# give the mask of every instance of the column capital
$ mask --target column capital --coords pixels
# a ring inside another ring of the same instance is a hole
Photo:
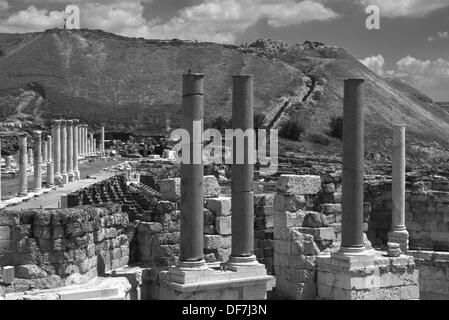
[[[52,121],[52,126],[59,127],[61,123],[60,120],[55,119],[53,120]]]
[[[77,126],[75,125],[79,125],[80,121],[79,119],[73,119],[73,121],[72,119],[73,125]]]
[[[17,135],[19,137],[27,137],[27,133],[25,132],[18,132]]]
[[[68,120],[66,121],[67,125],[68,126],[73,126],[73,120]]]
[[[64,126],[67,124],[67,120],[63,119],[61,120],[59,120],[61,125]]]

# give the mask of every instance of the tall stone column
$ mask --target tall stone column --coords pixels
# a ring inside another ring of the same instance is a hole
[[[34,163],[33,151],[30,147],[27,151],[28,155],[28,163],[31,165],[35,164]]]
[[[93,133],[90,133],[90,152],[93,156],[94,154],[94,137]]]
[[[104,157],[105,155],[105,124],[103,123],[101,124],[100,139],[100,153],[101,157]]]
[[[74,181],[73,160],[73,120],[68,120],[67,123],[67,171],[68,179],[69,183]]]
[[[64,184],[68,183],[67,164],[67,128],[66,130],[67,121],[65,120],[61,120],[61,135],[60,139],[61,143],[61,175],[63,179],[63,184]]]
[[[86,124],[84,128],[84,151],[86,156],[89,155],[88,144],[88,125]]]
[[[93,138],[93,152],[94,156],[97,156],[97,142],[95,138]]]
[[[349,79],[344,81],[344,107],[343,130],[343,171],[342,194],[342,239],[340,252],[348,254],[361,253],[365,251],[363,224],[363,190],[364,179],[363,175],[364,153],[364,124],[363,111],[364,107],[363,100],[363,79]]]
[[[188,74],[183,75],[182,108],[182,127],[189,132],[191,141],[188,147],[190,151],[190,161],[184,158],[181,167],[181,232],[180,258],[177,266],[181,268],[198,269],[204,269],[208,267],[204,260],[203,247],[204,220],[203,213],[204,208],[203,181],[203,177],[204,171],[202,161],[202,151],[201,134],[199,134],[199,141],[195,141],[194,136],[198,136],[198,132],[194,128],[194,122],[200,126],[200,132],[203,132],[204,96],[204,75],[200,74]]]
[[[79,161],[79,120],[73,120],[73,166],[74,178],[76,181],[80,180]]]
[[[47,167],[47,180],[46,178],[47,186],[50,187],[50,188],[54,186],[54,164],[52,158],[52,138],[49,134],[47,137],[47,152],[48,156]]]
[[[47,152],[47,141],[43,140],[45,141],[42,141],[42,163],[45,164],[46,164],[48,160],[47,157],[48,159]]]
[[[42,154],[41,156],[42,148],[42,136],[41,138],[42,131],[35,131],[33,132],[34,138],[34,187],[33,192],[38,193],[42,191]]]
[[[18,195],[21,196],[25,196],[28,194],[27,179],[28,160],[27,141],[27,137],[26,133],[19,133],[18,137],[19,151],[19,188]]]
[[[55,184],[60,185],[62,185],[63,179],[62,180],[61,169],[61,146],[60,137],[61,137],[60,130],[61,132],[60,124],[61,126],[60,120],[53,120],[52,132],[53,148],[53,154],[54,174],[54,178]]]
[[[10,156],[6,156],[5,161],[5,169],[11,169],[11,167],[12,157]]]
[[[79,123],[77,127],[78,137],[78,157],[82,157],[82,147],[81,149],[82,141],[81,137],[82,125],[80,124]]]
[[[2,195],[1,190],[1,167],[0,170],[0,204],[2,203],[1,196]],[[10,156],[6,156],[8,157],[5,157],[5,170],[7,167],[7,161],[6,159]],[[1,139],[0,141],[0,155],[1,153]]]
[[[388,234],[388,242],[397,243],[400,245],[401,251],[406,252],[408,249],[408,245],[409,235],[405,223],[405,178],[406,172],[405,168],[406,164],[405,143],[405,125],[395,125],[393,129],[393,150],[392,173],[392,217],[391,230]]]
[[[254,166],[254,136],[248,140],[246,138],[242,148],[237,146],[236,141],[234,138],[233,149],[232,182],[231,186],[232,196],[232,203],[231,208],[232,216],[231,220],[232,230],[232,248],[231,255],[229,259],[229,265],[252,264],[257,264],[257,260],[254,254],[254,199],[253,188]],[[253,134],[253,115],[254,111],[253,100],[253,77],[250,75],[235,75],[233,79],[232,114],[232,128],[235,130],[240,129],[244,132],[250,129]]]

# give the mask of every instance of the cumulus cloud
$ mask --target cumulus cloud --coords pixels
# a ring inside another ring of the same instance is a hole
[[[449,37],[449,31],[444,31],[446,32],[436,32],[438,33],[434,36],[429,36],[428,39],[429,42],[432,42],[438,39],[448,39]]]
[[[396,1],[388,0],[356,0],[361,4],[366,6],[371,5],[376,5],[380,8],[381,16],[388,17],[423,17],[432,12],[438,9],[444,8],[449,6],[449,1],[445,0],[394,0]]]
[[[384,69],[385,61],[384,57],[380,54],[376,56],[371,56],[359,61],[362,63],[374,72],[380,76],[384,76]]]
[[[209,0],[195,1],[192,5],[185,7],[176,13],[174,17],[162,24],[159,19],[147,19],[144,14],[144,6],[151,6],[152,0],[139,1],[135,0],[120,0],[110,1],[100,0],[90,1],[79,0],[71,2],[79,5],[81,10],[81,27],[100,29],[127,36],[151,38],[176,38],[233,43],[238,35],[262,19],[266,19],[268,24],[272,27],[277,28],[314,21],[326,21],[337,18],[338,14],[316,0],[305,0],[301,1],[287,0]],[[62,24],[58,19],[62,12],[39,10],[34,6],[30,6],[26,9],[13,14],[6,19],[0,20],[0,31],[36,31]],[[28,16],[41,17],[41,25],[35,23],[31,24],[24,18]]]

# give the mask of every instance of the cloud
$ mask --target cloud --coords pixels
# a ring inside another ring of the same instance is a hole
[[[449,31],[444,31],[446,32],[436,32],[438,33],[434,36],[429,36],[428,39],[429,42],[432,42],[439,39],[448,39],[449,37]]]
[[[356,0],[361,4],[365,6],[372,5],[377,5],[380,9],[381,16],[393,18],[394,17],[423,17],[432,12],[438,9],[449,7],[449,1],[445,0],[393,0]]]
[[[385,60],[383,56],[379,54],[380,55],[375,56],[371,56],[359,61],[362,63],[374,72],[380,76],[384,76],[384,70]]]
[[[8,10],[9,8],[9,3],[5,0],[0,0],[0,13],[4,13],[3,12]]]
[[[98,0],[92,1],[77,0],[71,2],[80,5],[81,15],[81,27],[100,29],[125,36],[168,39],[173,38],[233,43],[238,35],[262,19],[266,19],[268,24],[274,28],[279,28],[314,21],[326,21],[337,18],[338,14],[317,1],[309,0],[298,1],[288,0],[199,0],[190,5],[179,10],[174,17],[163,23],[158,19],[147,19],[144,14],[146,5],[151,11],[152,0],[141,1],[135,0],[118,0],[112,1]],[[51,27],[62,26],[60,20],[61,12],[55,11],[39,10],[32,5],[26,9],[13,14],[6,19],[0,19],[0,31],[11,32],[39,31]],[[33,23],[29,24],[26,17],[34,17]],[[43,0],[49,3],[56,0]],[[40,16],[41,24],[37,23]]]

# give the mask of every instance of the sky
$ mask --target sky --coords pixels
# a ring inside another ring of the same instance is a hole
[[[62,26],[65,7],[69,4],[77,5],[80,9],[81,28],[98,29],[130,37],[142,37],[150,39],[169,39],[173,38],[236,44],[251,43],[260,38],[268,38],[302,44],[305,40],[318,41],[344,48],[379,75],[400,77],[436,101],[449,101],[449,0],[74,0],[70,1],[56,0],[0,0],[0,33],[31,32]],[[367,29],[365,21],[371,16],[364,11],[371,5],[375,5],[380,11],[379,29]]]

